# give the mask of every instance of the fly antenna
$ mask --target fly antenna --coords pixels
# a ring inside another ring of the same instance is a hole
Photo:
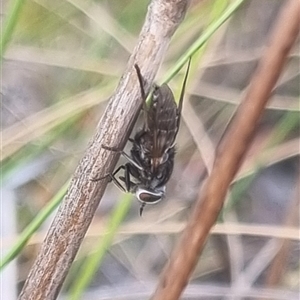
[[[136,70],[137,76],[139,81],[141,93],[143,101],[146,102],[146,94],[144,88],[144,80],[139,67],[137,64],[134,64],[134,66]]]

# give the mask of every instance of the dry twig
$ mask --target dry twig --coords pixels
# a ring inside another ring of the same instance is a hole
[[[141,103],[140,91],[136,74],[133,67],[133,63],[137,63],[140,67],[143,75],[147,80],[149,86],[153,80],[169,44],[171,38],[185,14],[189,0],[153,0],[149,6],[146,20],[140,35],[139,41],[129,61],[125,72],[115,93],[112,97],[86,152],[75,172],[68,191],[43,243],[37,258],[31,270],[21,293],[19,299],[47,300],[56,298],[67,273],[88,228],[107,184],[107,179],[95,183],[89,179],[98,178],[113,170],[119,157],[118,153],[105,150],[100,146],[104,144],[118,148],[123,148],[138,114]]]
[[[269,44],[254,75],[244,100],[239,107],[232,121],[226,134],[218,147],[215,161],[212,172],[200,192],[197,204],[179,243],[163,273],[156,291],[152,299],[155,300],[174,300],[179,298],[188,281],[197,262],[199,256],[207,238],[210,230],[214,224],[221,209],[229,186],[240,166],[243,158],[251,142],[257,124],[264,111],[267,102],[284,66],[287,56],[299,33],[299,28],[300,4],[299,0],[290,0],[284,8],[273,31]]]

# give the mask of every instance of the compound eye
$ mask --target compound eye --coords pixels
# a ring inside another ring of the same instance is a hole
[[[149,193],[143,192],[139,194],[138,197],[140,201],[148,204],[153,204],[159,202],[161,199],[162,198],[161,195],[154,195]]]

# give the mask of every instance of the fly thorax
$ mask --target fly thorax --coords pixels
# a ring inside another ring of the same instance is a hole
[[[168,159],[169,157],[168,153],[164,152],[166,153],[163,153],[163,155],[159,157],[151,158],[151,164],[152,172],[155,172],[155,170],[158,170],[160,166],[164,164]]]

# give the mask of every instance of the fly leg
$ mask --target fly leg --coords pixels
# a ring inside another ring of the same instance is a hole
[[[106,174],[106,175],[99,178],[92,179],[90,180],[94,182],[99,181],[108,177],[109,177],[109,182],[113,182],[122,192],[126,192],[129,190],[126,190],[127,186],[126,182],[125,181],[126,187],[125,189],[122,184],[120,182],[116,177],[116,174],[122,169],[126,171],[126,166],[122,165],[121,166],[117,168],[114,172],[110,174]]]
[[[144,79],[141,73],[139,66],[136,64],[134,64],[139,82],[140,85],[141,95],[145,106],[146,98],[147,98],[144,87]]]
[[[124,170],[124,177],[122,176],[119,177],[125,184],[127,192],[130,192],[131,191],[131,187],[135,184],[132,182],[131,183],[130,176],[131,172],[130,171],[130,165],[128,162],[126,165],[125,163]]]
[[[98,181],[106,178],[109,177],[109,182],[113,182],[122,192],[130,192],[131,188],[134,184],[130,179],[130,166],[129,164],[125,164],[118,167],[114,172],[110,174],[106,174],[106,175],[99,178],[93,179],[90,180],[93,181]],[[124,170],[124,177],[122,176],[117,179],[116,175],[120,170]],[[124,182],[125,183],[125,187],[121,184],[120,180]]]
[[[111,151],[118,153],[119,153],[124,156],[127,160],[137,168],[140,170],[143,170],[143,168],[136,162],[124,151],[116,148],[103,145],[102,144],[102,148],[106,150]]]
[[[136,64],[134,64],[134,66],[136,70],[137,75],[140,87],[141,94],[143,102],[143,104],[142,108],[144,112],[145,128],[149,128],[148,122],[147,115],[148,110],[146,100],[147,100],[147,96],[145,90],[145,81],[141,73],[141,71],[138,65]]]

